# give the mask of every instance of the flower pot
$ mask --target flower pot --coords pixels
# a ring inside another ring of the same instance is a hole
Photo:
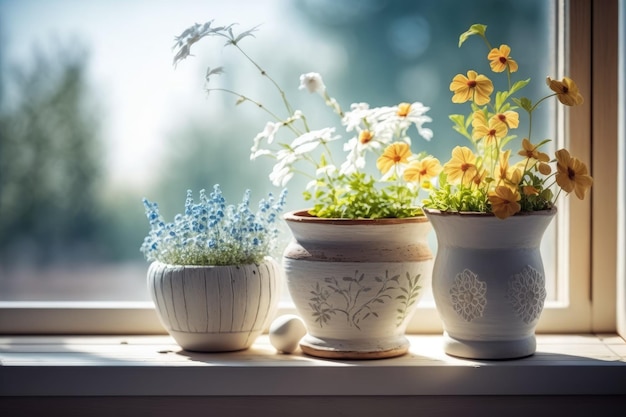
[[[430,285],[433,257],[427,241],[430,225],[425,217],[398,219],[324,219],[311,216],[305,211],[286,213],[285,219],[292,232],[294,239],[284,251],[283,264],[289,290],[299,314],[305,322],[308,333],[299,343],[304,353],[317,357],[355,359],[372,359],[399,356],[408,352],[409,343],[404,334],[408,323],[426,286]]]
[[[432,224],[437,236],[438,248],[434,266],[432,283],[435,302],[444,327],[444,349],[449,355],[478,359],[512,359],[531,355],[536,351],[535,329],[544,305],[546,296],[544,268],[540,251],[540,244],[543,234],[556,213],[556,209],[515,215],[502,221],[491,214],[477,213],[447,213],[426,209],[426,214]]]
[[[154,261],[148,269],[148,288],[155,305],[160,321],[169,333],[183,349],[193,351],[214,352],[243,350],[249,348],[268,324],[279,298],[280,265],[274,260],[267,257],[261,264],[222,266],[194,266],[170,265]]]

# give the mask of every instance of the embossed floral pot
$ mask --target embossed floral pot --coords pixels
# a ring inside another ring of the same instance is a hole
[[[433,296],[444,327],[445,350],[449,355],[478,359],[512,359],[531,355],[536,351],[535,329],[544,305],[546,295],[544,268],[539,247],[543,234],[556,213],[556,209],[515,215],[503,220],[490,214],[478,213],[448,213],[425,209],[426,215],[430,220],[436,233],[438,244],[433,273]]]
[[[413,314],[425,287],[430,285],[433,257],[426,238],[432,226],[424,216],[404,219],[323,219],[310,216],[306,211],[286,213],[285,219],[295,238],[284,251],[283,264],[289,290],[299,314],[305,322],[308,333],[300,343],[302,350],[309,355],[328,358],[373,359],[401,356],[408,351],[409,343],[404,335],[408,321]]]
[[[281,275],[280,264],[267,256],[261,264],[222,266],[194,266],[172,265],[156,262],[151,263],[148,272],[148,288],[155,305],[160,320],[166,329],[183,349],[191,351],[216,352],[242,350],[249,348],[269,323],[278,301]]]

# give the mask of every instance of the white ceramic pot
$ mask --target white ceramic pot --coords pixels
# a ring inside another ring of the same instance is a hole
[[[433,294],[439,314],[443,322],[446,353],[454,356],[478,359],[512,359],[531,355],[536,351],[535,329],[544,305],[546,296],[544,268],[540,251],[540,245],[543,234],[556,213],[556,209],[515,215],[503,220],[489,214],[473,213],[444,213],[434,210],[425,210],[436,233],[438,246],[433,273]]]
[[[304,211],[286,213],[285,219],[295,238],[284,251],[283,264],[289,290],[300,316],[305,322],[308,333],[299,343],[304,353],[315,356],[330,358],[365,359],[385,358],[402,355],[408,351],[409,343],[404,334],[408,323],[426,286],[430,285],[433,257],[427,239],[431,225],[425,217],[402,219],[353,220],[345,219],[323,219],[310,216]]]
[[[171,265],[155,262],[150,265],[148,272],[148,288],[162,324],[184,350],[211,352],[243,350],[248,348],[268,325],[279,299],[281,272],[279,263],[267,257],[261,264],[222,266],[193,266]]]

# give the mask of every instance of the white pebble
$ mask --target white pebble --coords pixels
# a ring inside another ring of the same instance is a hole
[[[300,341],[307,333],[306,328],[302,319],[295,315],[284,315],[275,319],[270,326],[269,333],[270,342],[279,352],[288,353],[294,352],[297,348]]]

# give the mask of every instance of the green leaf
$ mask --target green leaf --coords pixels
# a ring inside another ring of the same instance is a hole
[[[552,141],[551,139],[544,139],[544,140],[540,142],[540,143],[535,146],[537,149],[544,145],[544,144],[548,143]]]
[[[487,27],[486,25],[478,24],[473,24],[467,31],[461,34],[459,38],[459,42],[458,46],[461,47],[464,42],[470,37],[474,35],[479,35],[484,37]]]
[[[509,91],[509,95],[512,95],[530,83],[530,77],[529,79],[517,81],[517,82],[513,84],[513,85]]]
[[[453,123],[453,129],[470,140],[471,137],[468,130],[469,123],[471,122],[470,118],[465,119],[465,115],[459,114],[452,114],[448,116]]]
[[[453,114],[449,115],[450,120],[456,125],[461,126],[465,126],[465,115],[459,114]]]
[[[517,138],[517,135],[509,135],[502,139],[501,138],[500,146],[503,147],[509,143],[511,141]]]
[[[320,158],[320,162],[319,167],[326,167],[327,165],[327,163],[325,155],[326,154],[322,154]]]
[[[509,96],[509,92],[507,92],[500,91],[496,93],[495,105],[495,109],[497,113],[500,113],[504,111],[502,108],[504,105]]]
[[[530,113],[532,110],[532,104],[531,100],[525,97],[523,97],[519,99],[515,98],[511,99],[519,106],[525,110]]]

